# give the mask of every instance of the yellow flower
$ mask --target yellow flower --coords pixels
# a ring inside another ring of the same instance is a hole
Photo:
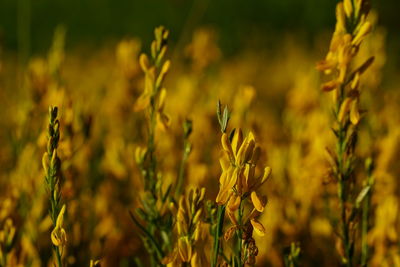
[[[254,152],[255,143],[253,134],[251,133],[243,140],[242,130],[235,131],[231,144],[227,135],[225,132],[222,136],[221,141],[224,151],[224,155],[220,161],[223,171],[220,178],[220,190],[216,200],[218,204],[225,204],[228,200],[232,194],[232,188],[236,186],[239,194],[242,192],[241,181],[237,182],[239,178],[242,178],[245,168],[245,164],[249,162]]]
[[[162,88],[159,94],[158,104],[157,109],[157,124],[162,130],[166,130],[169,127],[170,123],[170,117],[164,112],[166,95],[167,93],[165,88]]]
[[[254,206],[257,211],[262,212],[264,211],[265,203],[261,200],[260,199],[255,191],[254,190],[251,194],[251,199]]]
[[[56,226],[55,227],[51,233],[51,239],[53,244],[58,247],[62,247],[66,245],[67,239],[66,233],[63,227],[63,223],[64,215],[66,207],[65,204],[64,204],[58,215],[56,222]]]
[[[99,267],[100,265],[100,260],[90,260],[90,267]]]
[[[176,217],[176,229],[178,236],[177,244],[172,252],[162,259],[162,263],[168,266],[181,266],[180,263],[185,262],[191,262],[193,266],[201,266],[201,260],[199,256],[201,244],[203,233],[201,217],[203,212],[203,203],[205,195],[205,188],[200,189],[193,189],[189,191],[186,197],[182,195],[179,201],[178,209],[176,209],[174,204],[171,204],[171,208]]]
[[[192,254],[192,246],[187,236],[185,236],[178,239],[178,250],[180,255],[183,262],[188,262],[191,260]]]
[[[252,225],[255,232],[260,236],[264,236],[265,232],[265,228],[264,227],[259,221],[255,219],[251,219],[250,221]]]
[[[235,132],[231,143],[226,133],[222,134],[221,142],[224,150],[224,154],[220,159],[220,164],[222,169],[222,173],[220,177],[220,188],[216,200],[219,205],[223,205],[228,203],[228,208],[232,212],[238,209],[241,199],[245,198],[260,187],[267,179],[271,172],[270,167],[266,167],[262,176],[257,178],[255,176],[256,165],[259,158],[261,149],[255,142],[254,135],[250,132],[244,140],[240,129]],[[260,202],[257,202],[258,207],[260,207]]]

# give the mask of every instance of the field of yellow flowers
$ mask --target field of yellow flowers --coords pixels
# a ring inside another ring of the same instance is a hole
[[[291,36],[283,39],[279,49],[272,51],[245,50],[230,58],[225,58],[218,44],[218,35],[213,28],[205,27],[194,30],[190,43],[178,46],[167,42],[173,33],[163,26],[155,27],[153,39],[127,38],[94,50],[82,48],[66,52],[63,46],[68,35],[63,27],[56,28],[50,50],[45,55],[30,58],[26,66],[21,66],[13,53],[0,53],[0,266],[194,266],[287,266],[400,266],[400,163],[400,95],[396,75],[383,75],[386,58],[386,31],[377,24],[378,16],[366,0],[345,0],[336,6],[336,25],[330,36],[323,36],[312,47]]]

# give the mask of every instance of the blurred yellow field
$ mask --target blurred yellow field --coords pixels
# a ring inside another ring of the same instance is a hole
[[[343,0],[332,12],[337,20],[331,36],[323,35],[312,45],[292,35],[282,38],[279,47],[272,50],[243,49],[232,57],[225,57],[223,49],[218,45],[218,33],[213,27],[200,27],[193,31],[187,43],[168,43],[173,32],[162,26],[155,27],[151,41],[137,36],[109,42],[94,49],[84,46],[71,50],[64,50],[68,32],[61,26],[55,30],[50,48],[44,55],[30,57],[28,63],[20,65],[18,54],[0,48],[0,228],[0,266],[259,266],[400,266],[399,164],[400,150],[400,100],[398,70],[384,71],[387,59],[386,30],[378,24],[378,15],[365,0]]]

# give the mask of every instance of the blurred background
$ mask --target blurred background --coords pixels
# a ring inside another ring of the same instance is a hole
[[[140,52],[149,52],[155,26],[163,25],[170,30],[167,57],[171,59],[171,70],[165,82],[167,93],[165,111],[172,118],[169,130],[157,130],[157,153],[160,171],[167,181],[173,181],[179,168],[183,134],[182,125],[186,118],[193,120],[193,132],[190,138],[193,148],[187,163],[185,188],[205,186],[207,198],[213,202],[218,191],[220,144],[220,133],[215,113],[218,98],[233,111],[230,128],[242,127],[245,133],[252,131],[263,150],[261,161],[272,168],[274,174],[262,190],[268,197],[269,202],[261,220],[266,229],[265,237],[256,239],[260,252],[257,266],[284,266],[283,258],[292,242],[299,242],[302,251],[301,266],[339,266],[338,241],[334,226],[337,221],[336,184],[326,178],[326,147],[333,146],[330,128],[331,96],[321,93],[320,86],[323,79],[314,64],[326,56],[335,25],[335,0],[193,0],[0,0],[0,231],[10,218],[16,230],[14,246],[9,255],[12,266],[51,266],[51,222],[47,213],[48,197],[43,185],[42,155],[46,148],[47,109],[49,105],[59,105],[61,125],[60,156],[62,163],[62,196],[68,207],[65,226],[68,237],[66,260],[70,266],[89,266],[89,259],[102,259],[102,266],[135,266],[134,259],[138,257],[146,261],[146,252],[127,211],[137,207],[143,186],[135,160],[135,149],[146,143],[146,123],[144,113],[136,112],[134,106],[143,89],[143,74],[138,63]],[[362,77],[361,108],[368,111],[360,127],[357,168],[357,180],[360,187],[364,178],[364,158],[374,157],[376,188],[373,197],[369,244],[371,248],[371,266],[400,266],[400,164],[400,117],[400,20],[397,0],[374,0],[370,17],[374,31],[363,42],[354,65],[359,65],[372,55],[376,60]]]
[[[0,35],[4,48],[15,51],[21,46],[27,46],[30,54],[42,53],[47,50],[51,41],[55,27],[61,24],[68,28],[67,48],[72,48],[84,44],[98,45],[104,42],[114,41],[126,36],[140,36],[145,40],[151,40],[153,26],[163,24],[170,29],[172,33],[171,37],[174,42],[185,41],[191,36],[191,32],[197,27],[206,25],[214,28],[220,36],[219,45],[227,56],[250,44],[268,48],[277,43],[284,33],[298,33],[311,42],[318,37],[319,33],[331,30],[335,22],[334,9],[337,1],[329,0],[325,1],[311,0],[300,1],[290,0],[272,0],[266,1],[252,0],[248,2],[223,0],[218,1],[204,0],[168,0],[164,1],[156,0],[141,1],[129,0],[81,0],[64,1],[38,0],[1,0],[0,5]],[[387,29],[389,44],[399,39],[399,20],[394,0],[385,1],[372,1],[372,5],[380,15],[379,24]],[[254,44],[254,38],[259,42]]]

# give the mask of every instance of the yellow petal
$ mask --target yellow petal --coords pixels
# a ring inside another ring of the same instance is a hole
[[[262,237],[263,236],[265,235],[265,229],[264,227],[260,222],[255,219],[251,219],[250,221],[252,225],[254,230],[256,233],[257,234]]]
[[[345,18],[345,14],[343,4],[342,2],[341,2],[337,4],[336,9],[336,18],[337,22],[336,26],[335,33],[341,33],[345,32],[346,27]]]
[[[268,167],[265,167],[263,175],[261,180],[261,184],[263,184],[269,177],[272,171],[271,167],[267,166]]]
[[[234,154],[236,154],[243,141],[243,135],[241,129],[237,129],[234,134],[232,142],[232,149]]]
[[[192,236],[195,241],[198,241],[200,239],[201,233],[201,223],[197,223],[196,225],[195,223],[195,228],[193,232]]]
[[[368,21],[366,21],[361,27],[358,32],[356,36],[354,38],[352,42],[353,45],[359,45],[366,35],[371,31],[372,27],[371,23]]]
[[[251,199],[254,206],[257,211],[262,212],[264,211],[264,208],[265,204],[261,201],[257,195],[257,194],[254,190],[251,194]]]
[[[238,179],[238,177],[240,173],[240,169],[238,168],[236,168],[232,171],[234,172],[227,172],[227,185],[225,185],[229,188],[233,188],[235,185]]]
[[[63,246],[66,244],[67,240],[66,233],[64,229],[62,228],[55,228],[51,233],[51,237],[52,243],[56,246]]]
[[[139,58],[139,62],[141,67],[143,71],[144,72],[146,73],[148,71],[149,67],[150,63],[149,65],[149,60],[146,54],[141,54]]]
[[[337,64],[336,60],[333,60],[332,57],[332,52],[329,52],[325,60],[320,60],[322,61],[317,62],[316,67],[317,70],[325,72],[327,74],[329,74],[334,67],[335,69],[336,64]]]
[[[351,2],[351,0],[344,0],[344,10],[347,17],[347,18],[351,18],[353,13],[353,6]]]
[[[191,263],[191,267],[199,267],[204,266],[201,263],[200,257],[197,252],[194,252],[190,262]]]
[[[222,170],[224,171],[228,170],[228,169],[230,165],[229,159],[224,155],[225,156],[222,156],[219,160]]]
[[[100,266],[100,262],[102,261],[99,260],[90,260],[90,267],[99,267]]]
[[[170,60],[167,60],[163,65],[156,82],[156,87],[159,88],[161,86],[170,67]]]
[[[235,161],[236,163],[236,165],[241,166],[245,163],[245,158],[247,149],[249,145],[249,142],[247,136],[246,138],[239,149],[236,155]]]
[[[229,210],[226,212],[229,218],[234,225],[238,225],[238,223],[233,213],[232,214]]]
[[[191,245],[187,236],[179,238],[178,243],[178,250],[180,255],[183,262],[189,262],[192,256],[192,249]]]
[[[160,111],[164,109],[166,96],[167,96],[167,92],[165,88],[162,88],[159,94],[158,101],[158,110]]]
[[[220,190],[216,198],[216,201],[218,205],[224,205],[228,200],[232,193],[231,190],[227,189],[224,190],[220,188]]]
[[[255,145],[255,141],[254,140],[250,140],[247,147],[246,148],[246,149],[243,161],[245,163],[250,161],[252,157],[254,150]]]
[[[228,202],[227,207],[228,205],[228,209],[232,212],[236,211],[239,207],[241,202],[241,197],[236,195],[237,196],[232,196]]]
[[[337,89],[340,84],[338,81],[334,80],[326,82],[322,85],[321,89],[325,92],[327,92]]]
[[[220,187],[226,187],[228,174],[231,171],[227,170],[229,171],[223,171],[221,174],[219,181],[220,183]]]
[[[150,102],[150,94],[144,93],[142,94],[141,94],[135,103],[134,110],[136,112],[146,109],[149,106]]]
[[[164,257],[161,261],[162,264],[166,265],[175,261],[178,254],[178,252],[175,248],[171,253]]]
[[[338,116],[338,121],[342,123],[345,117],[345,116],[348,112],[350,108],[350,103],[351,105],[352,99],[348,97],[343,101],[343,102],[340,108]]]
[[[198,252],[194,252],[191,260],[190,261],[190,266],[195,267],[201,267],[201,263],[199,255],[196,253]]]
[[[233,154],[231,144],[230,144],[228,135],[225,133],[223,133],[221,137],[221,143],[223,147],[224,150],[228,153],[229,157],[233,158]]]
[[[66,205],[64,204],[61,209],[58,215],[56,222],[56,228],[58,227],[62,227],[63,223],[64,214],[66,209]]]
[[[358,101],[356,100],[354,101],[353,101],[351,106],[350,113],[350,121],[351,121],[353,125],[357,125],[360,119],[360,116],[358,106]]]
[[[358,88],[360,80],[360,74],[361,73],[357,72],[356,73],[354,76],[354,77],[351,82],[351,87],[353,90]]]
[[[47,175],[49,163],[48,154],[46,151],[43,155],[42,159],[42,163],[45,173],[45,175]]]
[[[162,131],[166,131],[169,127],[171,123],[170,117],[166,114],[162,112],[158,112],[157,115],[157,125]]]
[[[255,141],[255,138],[253,132],[249,131],[251,132],[249,132],[247,138],[248,136],[248,141]]]
[[[200,217],[202,214],[202,209],[199,209],[195,214],[195,216],[193,218],[193,224],[198,224],[196,223],[200,222]]]

